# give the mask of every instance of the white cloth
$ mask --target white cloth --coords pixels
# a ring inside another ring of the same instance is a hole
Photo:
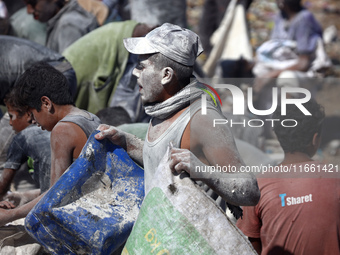
[[[188,105],[192,102],[200,97],[204,92],[202,89],[207,89],[207,87],[200,83],[196,79],[193,81],[173,96],[165,101],[154,105],[149,106],[145,106],[145,112],[149,115],[160,119],[164,119]]]
[[[292,66],[297,63],[299,57],[296,51],[297,44],[296,41],[286,40],[273,39],[263,43],[256,51],[256,58],[257,62],[253,68],[253,72],[255,76],[260,77],[264,75],[274,69],[278,70],[282,70]],[[324,48],[323,42],[320,38],[317,43],[317,46],[314,54],[315,56],[314,60],[312,61],[310,69],[306,73],[305,77],[318,77],[318,71],[331,66],[331,62]]]

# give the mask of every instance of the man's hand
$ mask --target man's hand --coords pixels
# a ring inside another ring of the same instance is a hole
[[[8,201],[15,206],[14,207],[20,206],[29,202],[34,199],[40,195],[40,190],[38,189],[33,189],[35,190],[31,190],[23,192],[9,192],[4,198],[4,200]]]
[[[104,138],[108,138],[112,143],[121,147],[127,150],[127,147],[125,133],[112,126],[106,125],[107,124],[102,124],[96,129],[100,131],[102,131],[95,135],[95,138],[98,140],[103,140]]]
[[[189,174],[194,172],[196,167],[199,166],[204,166],[204,164],[190,151],[186,149],[172,148],[171,147],[170,156],[170,163],[169,163],[171,171],[174,173],[180,174],[183,170]]]
[[[14,205],[14,207],[19,206],[28,202],[23,193],[19,192],[9,192],[4,198],[5,200],[10,202],[10,203]],[[3,206],[2,208],[4,208]]]
[[[107,124],[102,124],[96,129],[100,131],[102,131],[95,135],[96,140],[101,140],[105,138],[109,139],[112,143],[119,146],[123,148],[135,162],[141,166],[143,166],[143,148],[144,142],[135,136],[129,133],[124,132],[112,126],[106,125]]]
[[[1,201],[0,204],[0,208],[7,209],[12,209],[16,207],[12,202],[8,201]]]

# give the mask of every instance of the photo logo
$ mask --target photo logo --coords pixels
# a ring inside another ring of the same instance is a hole
[[[243,120],[234,121],[233,119],[214,119],[213,123],[213,127],[220,125],[230,125],[230,127],[237,125],[244,127],[248,126],[251,127],[263,127],[265,122],[269,122],[273,128],[275,122],[280,120],[270,118],[271,115],[277,108],[280,104],[282,117],[286,115],[286,109],[288,104],[293,104],[306,116],[312,114],[302,105],[311,99],[311,94],[309,90],[299,87],[284,87],[280,88],[280,95],[279,92],[279,88],[275,87],[272,88],[272,104],[269,109],[261,110],[255,108],[253,102],[253,89],[249,86],[247,90],[247,95],[237,86],[229,84],[217,84],[213,87],[221,89],[228,89],[232,97],[232,106],[233,110],[232,113],[234,116],[239,115],[245,116]],[[201,115],[207,115],[207,94],[211,97],[217,107],[217,103],[214,96],[211,92],[212,91],[218,99],[222,106],[221,98],[214,88],[205,84],[204,85],[211,90],[201,89],[207,93],[203,93],[201,97]],[[285,127],[294,127],[298,124],[296,120],[292,119],[285,119],[281,121],[281,125]],[[255,119],[247,119],[246,117],[250,113],[261,118]],[[293,94],[300,94],[300,98],[292,98],[288,95]],[[259,116],[268,116],[268,118],[262,118]],[[248,111],[244,108],[248,106]]]
[[[311,99],[311,95],[310,91],[304,88],[300,88],[282,87],[280,99],[281,99],[281,106],[282,114],[286,116],[286,104],[294,104],[306,115],[311,115],[311,113],[302,105]],[[245,96],[242,90],[238,87],[234,85],[228,84],[218,84],[214,87],[227,89],[231,92],[233,99],[233,115],[245,115]],[[251,86],[247,91],[247,102],[248,110],[252,113],[256,115],[263,116],[272,114],[277,108],[278,104],[278,88],[272,88],[272,98],[273,100],[272,105],[269,109],[265,110],[259,110],[254,108],[253,101],[253,92]],[[202,96],[202,115],[206,115],[206,97],[204,93]],[[289,98],[287,95],[291,93],[298,93],[306,95],[304,98]],[[211,86],[204,84],[215,93],[221,103],[220,98],[216,91]],[[210,92],[206,90],[202,89],[208,93],[213,99],[216,106],[216,101]]]

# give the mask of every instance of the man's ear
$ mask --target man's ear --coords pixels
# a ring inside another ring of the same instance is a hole
[[[174,78],[174,70],[170,67],[166,67],[161,70],[162,78],[161,82],[163,86],[169,84]]]
[[[41,107],[42,109],[46,109],[50,112],[53,106],[52,101],[48,98],[50,97],[44,96],[42,96],[41,99],[41,103],[42,103]]]
[[[321,138],[319,134],[320,133],[315,133],[313,136],[313,138],[312,143],[314,147],[318,148],[320,144],[321,140]]]
[[[32,113],[29,111],[28,110],[25,114],[25,117],[28,123],[32,123],[33,117],[32,118]]]

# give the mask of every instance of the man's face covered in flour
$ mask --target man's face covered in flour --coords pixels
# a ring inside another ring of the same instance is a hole
[[[137,77],[137,83],[140,89],[139,90],[143,105],[147,105],[162,102],[165,100],[164,95],[164,89],[162,83],[161,84],[162,78],[162,70],[155,66],[151,60],[149,59],[150,55],[140,55],[138,59],[138,63],[136,67],[133,71],[133,75]]]

